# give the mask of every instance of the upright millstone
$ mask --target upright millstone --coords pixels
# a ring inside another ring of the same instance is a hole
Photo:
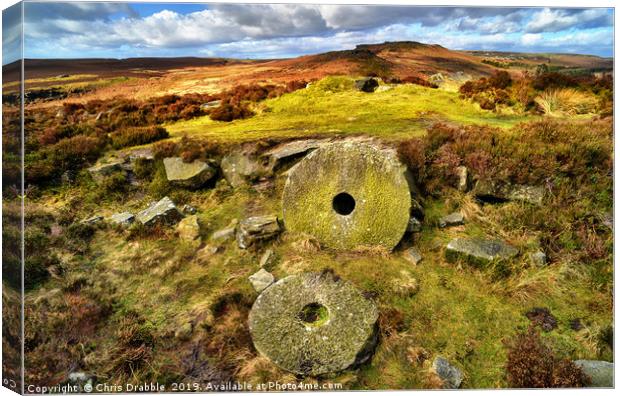
[[[283,217],[286,228],[290,231],[311,234],[324,244],[335,249],[352,249],[364,247],[384,247],[390,250],[399,242],[407,228],[410,215],[411,195],[406,176],[406,168],[398,159],[393,150],[385,149],[370,144],[352,141],[346,141],[323,146],[310,154],[290,170],[283,194]]]

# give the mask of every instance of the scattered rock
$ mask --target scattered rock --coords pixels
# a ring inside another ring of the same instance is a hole
[[[128,226],[132,224],[135,220],[135,216],[131,213],[127,212],[123,212],[121,213],[117,213],[110,216],[108,220],[113,224],[124,226]]]
[[[548,308],[542,308],[536,307],[526,313],[526,317],[534,324],[540,326],[544,331],[548,332],[556,328],[557,328],[557,320],[551,313]]]
[[[381,85],[383,86],[379,86],[376,90],[376,92],[385,92],[393,89],[393,86],[389,85]]]
[[[379,85],[378,81],[374,78],[370,77],[366,77],[355,81],[355,85],[356,89],[363,92],[370,93],[374,92]]]
[[[411,196],[409,184],[405,175],[406,169],[393,150],[355,141],[344,141],[323,146],[309,154],[290,170],[284,189],[282,201],[284,222],[288,231],[312,235],[323,245],[336,249],[347,250],[362,247],[383,247],[390,250],[400,241],[407,228],[410,216]]]
[[[261,292],[271,285],[274,281],[274,276],[263,268],[260,269],[260,270],[249,277],[249,280],[256,291],[259,293]]]
[[[499,203],[509,201],[521,201],[536,205],[542,205],[545,192],[544,187],[540,186],[516,185],[485,181],[478,181],[473,191],[475,196],[480,200],[491,203]]]
[[[569,323],[571,329],[575,331],[578,331],[583,329],[584,327],[582,323],[581,322],[580,318],[574,318],[576,319],[571,319]]]
[[[223,240],[233,239],[235,236],[238,221],[237,219],[233,219],[226,228],[216,231],[212,234],[210,239],[214,241]]]
[[[190,163],[186,163],[179,157],[170,157],[163,160],[168,181],[172,184],[182,187],[195,189],[201,187],[213,178],[217,171],[207,163],[197,160]]]
[[[266,267],[270,262],[271,261],[274,254],[273,250],[271,249],[267,249],[263,254],[260,259],[259,265],[262,268]]]
[[[614,388],[614,363],[604,361],[592,360],[577,360],[573,362],[581,368],[584,373],[590,377],[592,381],[590,387]]]
[[[211,110],[211,109],[219,107],[221,104],[221,100],[214,100],[200,105],[200,108],[203,110]]]
[[[463,225],[464,223],[464,216],[459,212],[455,212],[440,218],[439,223],[440,228],[444,228],[454,226]]]
[[[407,232],[421,232],[422,228],[422,225],[420,221],[416,218],[412,216],[409,220],[407,227]]]
[[[201,249],[197,252],[196,256],[199,260],[208,261],[209,258],[223,250],[223,248],[219,246],[210,245],[206,245]]]
[[[254,154],[250,152],[234,152],[225,156],[221,161],[220,166],[225,178],[232,187],[237,187],[249,184],[262,176],[271,174],[271,169],[268,165],[256,158]]]
[[[197,213],[197,209],[194,207],[188,204],[185,204],[182,208],[182,212],[189,215],[192,215]]]
[[[539,250],[538,251],[530,253],[529,256],[531,263],[537,267],[545,267],[547,264],[547,257],[546,255],[543,251]]]
[[[460,258],[464,259],[475,265],[483,265],[496,260],[512,259],[518,255],[518,250],[502,241],[496,240],[491,240],[475,238],[454,238],[446,247],[445,256],[448,261],[455,261]]]
[[[192,325],[189,321],[177,329],[174,334],[175,338],[181,341],[184,341],[189,340],[192,334],[193,328],[192,330]]]
[[[111,159],[106,162],[97,163],[97,164],[87,169],[94,181],[100,184],[106,177],[118,172],[126,172],[124,167],[125,161],[124,159]]]
[[[445,78],[442,73],[437,73],[432,75],[431,75],[428,80],[433,83],[440,83],[444,81],[445,79]]]
[[[433,362],[432,367],[433,370],[443,382],[443,389],[458,389],[461,384],[463,379],[463,375],[461,371],[456,367],[452,365],[449,361],[442,357],[436,357]]]
[[[421,253],[419,251],[416,247],[412,247],[404,251],[404,258],[408,261],[412,263],[413,265],[417,265],[422,259]]]
[[[150,206],[136,215],[136,219],[145,225],[149,226],[157,224],[164,224],[169,225],[174,224],[181,220],[183,216],[169,197],[163,197],[160,201],[152,203]]]
[[[264,156],[268,158],[270,166],[275,169],[284,161],[299,157],[305,155],[310,151],[318,148],[327,143],[327,140],[313,139],[307,139],[303,140],[297,140],[281,144],[267,151]]]
[[[81,384],[83,385],[87,383],[92,383],[93,377],[93,376],[84,372],[71,372],[68,376],[67,378],[69,383],[76,385],[77,384]]]
[[[99,215],[95,215],[81,221],[80,223],[84,224],[93,225],[103,222],[104,218],[103,216]]]
[[[376,324],[378,317],[378,309],[372,301],[366,298],[351,284],[328,272],[322,273],[308,273],[290,276],[280,280],[263,291],[256,300],[249,315],[248,323],[253,342],[258,352],[283,369],[297,374],[314,376],[341,371],[355,364],[363,363],[369,359],[377,342]]]
[[[456,170],[458,179],[457,182],[457,189],[462,192],[467,192],[469,188],[469,180],[468,171],[467,167],[463,166],[460,166],[456,168]]]
[[[200,239],[200,226],[198,222],[198,218],[195,214],[184,218],[178,223],[177,227],[177,231],[179,235],[180,239],[185,241],[190,242],[196,241]]]
[[[280,233],[281,229],[276,215],[266,215],[264,216],[256,216],[247,218],[240,222],[238,232],[236,233],[238,246],[243,249],[247,248],[257,241],[268,239],[273,237]]]

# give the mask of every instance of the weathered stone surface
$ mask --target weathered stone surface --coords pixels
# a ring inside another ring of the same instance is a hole
[[[479,181],[476,185],[473,191],[476,197],[483,201],[490,202],[520,201],[536,205],[542,205],[545,193],[544,187],[540,186],[516,185],[485,181]]]
[[[469,180],[468,171],[467,167],[463,166],[460,166],[456,168],[456,170],[458,179],[457,182],[457,189],[462,192],[467,192],[469,188]]]
[[[389,85],[382,85],[377,88],[375,92],[385,92],[393,89],[393,86]]]
[[[590,386],[593,387],[614,388],[614,363],[604,361],[590,360],[577,360],[573,362],[581,368],[584,373],[590,377],[592,381]]]
[[[227,155],[221,160],[220,166],[225,178],[232,187],[237,187],[248,184],[258,179],[263,176],[271,174],[271,168],[268,164],[266,159],[262,160],[258,158],[251,152],[245,152],[234,152]]]
[[[281,229],[276,215],[266,215],[264,216],[260,216],[250,217],[243,220],[240,223],[236,234],[238,246],[243,249],[247,248],[257,241],[268,239],[273,237],[280,233]]]
[[[496,240],[490,240],[474,238],[469,239],[463,238],[455,238],[446,246],[445,256],[448,261],[454,261],[461,258],[471,262],[473,264],[479,264],[483,265],[496,260],[510,259],[518,255],[518,250],[502,241]]]
[[[327,140],[321,139],[305,139],[303,140],[296,140],[291,142],[283,143],[267,151],[264,155],[264,157],[268,158],[270,166],[275,169],[283,161],[301,156],[306,154],[310,151],[318,148],[323,145],[327,144]]]
[[[364,92],[370,93],[374,92],[379,85],[378,81],[374,78],[370,77],[366,77],[355,81],[355,86],[357,90]]]
[[[421,232],[422,228],[422,223],[416,218],[412,216],[409,220],[407,227],[407,232]]]
[[[411,247],[411,248],[406,249],[403,254],[404,258],[408,261],[412,263],[413,265],[417,265],[422,259],[422,256],[419,250],[415,247]]]
[[[443,389],[458,389],[461,384],[463,379],[463,375],[461,371],[456,367],[452,365],[449,361],[442,357],[436,357],[433,362],[432,367],[433,370],[443,382]]]
[[[210,180],[211,180],[216,173],[215,169],[206,163],[198,160],[196,160],[190,163],[186,163],[179,157],[170,157],[163,160],[165,168],[167,179],[170,183],[181,187],[192,188],[197,188],[201,187]]]
[[[454,226],[463,225],[464,223],[464,216],[459,212],[455,212],[448,215],[442,217],[439,221],[439,225],[442,229],[443,228]]]
[[[367,299],[351,284],[328,273],[305,273],[284,278],[267,288],[256,300],[249,315],[249,328],[255,346],[258,352],[267,357],[283,369],[297,374],[314,376],[341,371],[352,365],[368,360],[377,340],[376,324],[378,317],[378,310],[373,302]]]
[[[124,226],[128,226],[134,222],[135,220],[135,216],[131,213],[127,212],[123,212],[121,213],[116,213],[109,217],[109,221],[113,224],[121,225]]]
[[[274,253],[272,249],[267,249],[263,254],[260,259],[259,264],[262,269],[270,263],[274,255]]]
[[[200,226],[198,222],[198,218],[195,214],[184,218],[178,223],[177,227],[177,231],[180,239],[184,240],[188,242],[192,242],[200,239]]]
[[[256,291],[260,293],[268,287],[274,282],[274,276],[263,268],[260,269],[260,270],[249,277],[249,280]]]
[[[284,188],[283,201],[283,217],[287,230],[313,235],[320,243],[336,249],[350,249],[381,246],[390,250],[399,242],[408,226],[411,203],[411,195],[405,174],[407,169],[399,161],[393,151],[369,144],[352,141],[344,141],[323,146],[309,154],[290,171]]]
[[[540,250],[538,250],[538,251],[530,253],[529,256],[530,260],[532,264],[538,267],[545,267],[547,264],[547,257],[545,253]]]
[[[216,231],[212,234],[210,239],[214,241],[223,241],[234,238],[236,232],[238,221],[237,219],[233,219],[226,228]]]
[[[126,172],[124,167],[125,161],[124,159],[108,159],[110,160],[100,162],[87,169],[95,182],[100,183],[108,176],[118,172]]]
[[[219,107],[221,104],[221,100],[214,100],[200,105],[200,108],[203,110],[210,110],[214,108]]]
[[[150,206],[136,215],[136,219],[145,225],[165,224],[169,225],[174,224],[181,220],[183,216],[169,197],[163,197],[160,201],[152,203]]]

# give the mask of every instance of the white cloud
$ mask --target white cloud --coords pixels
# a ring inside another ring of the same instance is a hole
[[[546,8],[534,14],[530,22],[526,25],[525,30],[530,33],[549,32],[555,32],[571,28],[587,28],[601,26],[610,26],[613,24],[612,15],[609,10],[601,8],[595,9],[580,10],[576,12],[570,13],[565,10],[553,9]]]

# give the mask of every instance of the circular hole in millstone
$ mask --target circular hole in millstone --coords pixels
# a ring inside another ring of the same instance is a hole
[[[304,306],[300,312],[299,311],[298,317],[305,325],[317,327],[322,325],[328,321],[329,315],[328,309],[324,306],[318,303],[311,303]]]
[[[341,215],[348,215],[354,211],[356,204],[355,200],[349,193],[343,192],[334,196],[332,204],[333,208],[335,212]]]

